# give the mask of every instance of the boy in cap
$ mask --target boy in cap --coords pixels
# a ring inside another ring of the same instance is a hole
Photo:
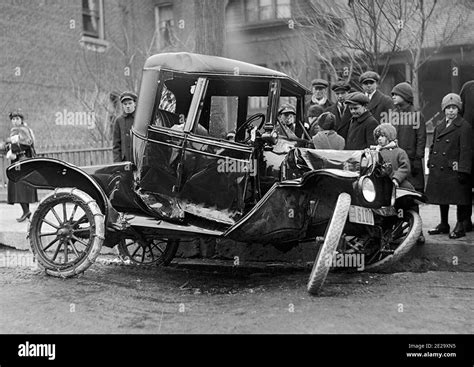
[[[113,158],[114,162],[131,161],[131,142],[130,131],[133,124],[137,98],[136,94],[132,92],[125,92],[120,95],[120,101],[122,104],[123,114],[116,119],[113,131]]]
[[[320,115],[324,112],[324,108],[323,107],[316,104],[314,104],[309,107],[308,112],[308,132],[311,137],[315,135],[318,131],[317,120]]]
[[[312,82],[312,97],[310,103],[310,105],[316,104],[323,107],[325,110],[333,104],[328,100],[327,95],[327,91],[329,84],[326,80],[322,79],[314,79]]]
[[[407,152],[410,161],[411,169],[411,173],[407,178],[417,191],[424,192],[424,170],[422,161],[425,155],[426,135],[426,125],[419,112],[414,109],[413,102],[413,89],[409,83],[404,82],[396,85],[391,92],[393,102],[395,106],[395,110],[389,116],[393,117],[391,122],[396,128],[398,139],[398,145]]]
[[[331,89],[333,90],[336,96],[337,102],[333,105],[328,108],[327,111],[333,113],[336,119],[335,124],[335,131],[346,140],[348,132],[350,121],[352,116],[348,107],[346,106],[345,101],[351,89],[350,85],[347,82],[339,81],[332,85]]]
[[[325,112],[317,119],[317,125],[320,129],[312,139],[315,149],[321,149],[340,150],[344,149],[345,144],[345,140],[339,135],[334,131],[334,128],[336,119],[333,113],[329,112]]]
[[[369,102],[367,108],[375,119],[380,122],[382,112],[387,112],[394,107],[392,101],[390,97],[384,94],[377,89],[380,78],[379,74],[373,71],[367,71],[360,75],[359,81],[362,85],[362,88],[364,92],[369,99]]]
[[[350,122],[348,133],[345,146],[345,150],[362,150],[368,148],[372,145],[376,145],[373,134],[374,129],[378,126],[378,122],[367,109],[367,105],[369,102],[369,98],[360,92],[355,92],[348,95],[345,102],[348,106],[352,116]]]
[[[459,114],[462,108],[461,97],[454,93],[449,93],[443,98],[441,106],[446,118],[435,128],[428,162],[429,172],[426,193],[429,203],[440,205],[441,223],[427,233],[432,235],[451,232],[448,221],[449,205],[457,205],[457,222],[453,231],[449,234],[449,238],[454,239],[465,236],[464,222],[468,219],[469,208],[472,204],[471,199],[471,184],[472,148],[471,127]]]

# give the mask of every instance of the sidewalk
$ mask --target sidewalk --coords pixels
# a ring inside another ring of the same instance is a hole
[[[447,235],[429,236],[427,230],[437,225],[439,220],[439,211],[438,206],[430,205],[424,205],[419,208],[423,223],[423,229],[426,240],[426,244],[417,246],[395,267],[394,271],[415,271],[438,270],[463,271],[474,271],[474,232],[467,233],[467,236],[456,240],[449,239]],[[262,262],[269,261],[273,263],[277,262],[300,265],[314,261],[315,250],[311,243],[294,249],[287,253],[282,253],[270,246],[236,246],[220,249],[218,254],[231,254],[227,258],[233,259],[235,254],[244,255],[240,258],[246,262],[258,261]],[[26,237],[28,222],[18,223],[15,219],[22,215],[20,205],[9,205],[4,202],[0,202],[0,243],[21,250],[29,250],[30,246]],[[451,205],[450,212],[450,224],[454,225],[456,212],[455,207]],[[116,249],[103,247],[102,254],[117,254]],[[32,212],[37,208],[38,204],[31,205]],[[201,258],[193,261],[199,262]]]

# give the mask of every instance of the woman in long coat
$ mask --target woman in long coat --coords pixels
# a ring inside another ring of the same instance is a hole
[[[451,93],[442,98],[442,109],[446,117],[435,129],[428,162],[429,172],[426,194],[430,203],[440,205],[441,221],[439,225],[427,233],[432,234],[449,233],[450,229],[448,220],[449,204],[457,205],[457,222],[455,228],[450,234],[449,238],[457,238],[465,236],[464,222],[471,206],[471,173],[472,151],[471,126],[459,115],[462,108],[462,103],[459,95]]]
[[[24,115],[20,112],[13,112],[9,114],[12,125],[10,136],[7,140],[9,148],[6,158],[10,158],[12,163],[29,158],[34,157],[34,136],[32,131],[24,122]],[[22,182],[14,183],[10,181],[8,183],[8,204],[14,205],[13,204],[18,203],[21,205],[23,212],[22,216],[16,220],[21,223],[32,215],[29,209],[29,204],[38,201],[37,194],[37,190]]]
[[[472,141],[473,156],[472,160],[471,177],[471,187],[474,187],[474,79],[465,83],[462,87],[460,93],[461,100],[463,105],[462,117],[470,124],[471,128],[473,143]],[[472,205],[469,210],[469,214],[468,217],[464,223],[465,231],[472,231]],[[471,200],[472,202],[472,195]]]

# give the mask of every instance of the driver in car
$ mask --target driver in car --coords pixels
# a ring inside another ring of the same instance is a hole
[[[296,110],[291,104],[285,104],[280,107],[278,114],[278,119],[279,123],[276,130],[279,136],[284,136],[284,137],[288,136],[288,138],[297,138],[295,134],[296,122]]]

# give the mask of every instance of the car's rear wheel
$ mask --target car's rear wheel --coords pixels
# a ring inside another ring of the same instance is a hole
[[[364,269],[371,270],[380,270],[388,267],[391,265],[396,263],[410,251],[416,243],[422,231],[422,222],[419,214],[413,210],[406,210],[402,218],[398,218],[388,229],[384,230],[381,240],[382,241],[375,253],[371,254],[370,258],[366,259],[367,263]]]
[[[167,266],[174,258],[179,246],[179,240],[165,239],[154,239],[150,240],[144,239],[123,239],[118,246],[120,256],[125,260],[130,260],[131,263],[138,265],[160,265]]]
[[[32,218],[28,233],[32,250],[40,266],[44,268],[47,274],[58,277],[71,277],[83,272],[93,264],[100,252],[105,233],[104,216],[96,202],[87,193],[75,188],[59,188],[44,198],[39,205]]]
[[[350,195],[346,193],[341,193],[338,198],[336,204],[332,217],[326,231],[324,241],[319,250],[314,263],[307,286],[308,292],[314,295],[318,294],[326,278],[332,263],[332,258],[337,247],[345,225],[351,201]]]

